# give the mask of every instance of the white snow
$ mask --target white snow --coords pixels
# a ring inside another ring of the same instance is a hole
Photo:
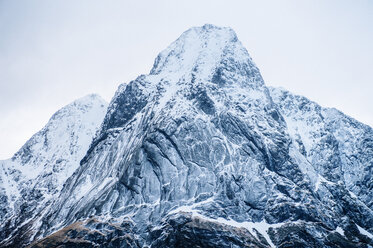
[[[344,235],[344,230],[342,228],[338,226],[335,231],[342,235],[343,237]]]
[[[199,213],[195,208],[202,205],[213,201],[213,197],[212,197],[204,201],[190,205],[185,205],[181,206],[174,210],[169,212],[168,215],[171,215],[177,213],[183,212],[192,214],[192,216],[200,218],[210,222],[213,222],[238,228],[244,228],[250,231],[254,235],[256,235],[255,229],[264,237],[271,246],[272,247],[276,247],[273,243],[268,234],[268,228],[276,228],[281,227],[284,223],[269,224],[264,221],[258,222],[238,222],[234,220],[230,219],[228,220],[220,217],[216,219],[205,216]]]
[[[373,234],[369,233],[367,230],[356,224],[356,225],[358,228],[360,233],[368,237],[373,240]]]
[[[358,199],[358,198],[355,193],[354,193],[350,191],[349,192],[349,193],[353,198]]]
[[[5,191],[5,195],[6,194],[10,204],[9,208],[14,208],[14,200],[20,197],[19,189],[17,187],[17,183],[6,173],[9,173],[8,169],[10,165],[13,162],[10,160],[3,160],[5,161],[0,161],[0,177],[1,181],[0,190],[1,188]]]
[[[11,209],[14,209],[14,202],[23,196],[19,193],[24,189],[27,191],[30,187],[34,187],[40,190],[44,194],[45,202],[51,198],[57,196],[67,178],[71,176],[78,167],[80,161],[83,157],[88,149],[96,132],[100,126],[106,112],[107,104],[102,98],[97,95],[92,94],[79,99],[57,111],[50,119],[43,129],[37,133],[15,154],[13,159],[0,161],[0,174],[2,181],[1,187],[5,192],[8,197]],[[44,204],[40,202],[40,207]]]
[[[217,64],[215,64],[220,62],[222,54],[228,44],[232,45],[232,41],[236,36],[233,30],[229,28],[221,28],[210,25],[206,25],[203,27],[191,28],[185,32],[174,42],[167,48],[159,54],[158,58],[159,60],[157,66],[152,70],[155,72],[164,74],[165,78],[173,74],[190,73],[195,68],[199,69],[198,74],[201,78],[206,78],[210,76],[213,68],[216,68]],[[238,44],[236,56],[238,55],[237,59],[247,59],[248,55],[247,52],[237,40],[236,42]]]
[[[76,200],[77,199],[81,199],[83,197],[92,189],[93,185],[91,181],[90,176],[87,176],[84,181],[84,183],[81,183],[79,186],[79,193],[75,195]]]

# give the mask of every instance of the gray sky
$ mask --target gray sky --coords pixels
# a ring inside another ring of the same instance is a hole
[[[206,23],[232,27],[260,69],[267,85],[281,86],[295,93],[303,95],[326,107],[334,107],[373,127],[373,72],[373,0],[306,0],[240,1],[198,0],[178,1],[172,0],[140,1],[98,1],[0,0],[0,159],[9,158],[36,132],[42,128],[54,112],[75,99],[90,93],[98,93],[109,102],[119,84],[135,79],[138,75],[148,73],[157,54],[166,47],[184,31],[193,26],[200,26]]]

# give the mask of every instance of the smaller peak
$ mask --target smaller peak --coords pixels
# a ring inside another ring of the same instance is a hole
[[[107,108],[108,104],[100,95],[96,94],[89,94],[87,95],[77,99],[66,105],[53,114],[53,115],[50,120],[58,119],[62,117],[66,116],[66,113],[72,114],[74,113],[79,115],[87,111],[87,109],[92,109]]]
[[[74,102],[73,100],[73,104],[75,102],[89,102],[93,101],[102,102],[107,104],[107,102],[99,95],[95,93],[92,93],[77,99]]]
[[[42,140],[48,140],[44,137],[63,137],[66,139],[59,138],[61,141],[52,140],[52,146],[63,144],[70,142],[70,136],[64,136],[64,133],[73,129],[77,132],[83,132],[88,131],[85,133],[75,134],[78,135],[86,135],[94,129],[81,130],[78,128],[93,127],[96,129],[101,123],[106,112],[108,104],[102,97],[96,94],[90,94],[77,99],[61,108],[53,114],[46,125],[38,132],[31,137],[12,158],[12,160],[21,159],[25,163],[30,159],[32,151],[37,151],[38,148],[33,148],[35,145],[44,144],[46,150],[49,146]],[[90,142],[91,137],[87,140]],[[86,142],[84,139],[82,142]]]
[[[70,103],[66,105],[61,109],[58,111],[56,112],[58,113],[61,111],[66,111],[70,109],[70,110],[79,112],[82,108],[94,108],[102,106],[102,107],[106,107],[108,106],[108,102],[101,97],[100,95],[96,94],[89,94],[87,95],[77,99]]]

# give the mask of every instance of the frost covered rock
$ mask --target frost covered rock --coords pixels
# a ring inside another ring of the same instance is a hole
[[[334,183],[339,183],[348,189],[351,196],[357,197],[369,207],[373,210],[373,179],[372,175],[373,169],[373,129],[345,115],[336,109],[324,108],[313,102],[301,96],[294,95],[284,89],[276,88],[270,88],[272,97],[280,109],[280,111],[287,123],[289,132],[298,148],[311,163],[320,176],[315,178],[317,191],[319,184]]]
[[[156,58],[154,66],[148,75],[142,75],[127,84],[120,85],[109,106],[102,125],[77,169],[66,181],[58,198],[54,199],[41,220],[41,225],[30,231],[34,236],[25,241],[16,241],[23,232],[14,232],[13,244],[27,244],[34,240],[33,246],[37,247],[50,245],[72,247],[82,243],[87,247],[323,247],[372,247],[373,213],[371,208],[370,179],[372,129],[339,113],[334,113],[298,96],[283,97],[284,91],[266,88],[258,69],[232,29],[206,25],[186,31]],[[360,134],[359,138],[347,144],[342,136]],[[365,174],[356,174],[358,169],[366,170]],[[348,165],[347,160],[357,162]],[[363,158],[352,158],[361,154]]]
[[[0,213],[1,227],[0,240],[5,240],[11,237],[11,233],[20,229],[24,232],[32,226],[35,228],[39,225],[38,220],[47,210],[50,204],[59,194],[65,182],[79,166],[79,162],[85,154],[106,113],[107,104],[102,98],[97,95],[88,95],[64,107],[55,113],[44,128],[34,135],[26,143],[10,160],[0,161],[1,178],[0,193],[2,210]]]

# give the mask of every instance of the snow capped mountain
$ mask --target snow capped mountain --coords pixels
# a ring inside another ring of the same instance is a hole
[[[62,178],[49,188],[54,196],[47,203],[41,202],[31,209],[30,226],[12,231],[7,225],[1,228],[10,233],[2,246],[23,246],[32,243],[32,247],[75,247],[79,245],[87,247],[327,247],[373,247],[373,218],[372,199],[373,129],[335,110],[323,108],[303,97],[293,95],[285,90],[266,87],[258,69],[232,29],[206,25],[187,30],[166,49],[159,54],[150,73],[120,86],[108,107],[102,123],[92,143],[75,156],[60,152],[56,159],[71,159],[75,162],[68,171],[47,173],[47,179],[35,180],[43,185],[56,175]],[[40,173],[56,164],[55,157],[41,160],[28,155],[28,150],[43,153],[44,143],[37,142],[37,147],[28,142],[12,160],[40,169]],[[69,139],[46,143],[54,147],[70,147]],[[12,176],[4,174],[2,178],[3,185]],[[5,206],[14,206],[7,202]]]
[[[0,219],[2,223],[2,229],[22,228],[23,225],[28,225],[30,220],[35,221],[33,218],[37,218],[60,192],[65,182],[73,173],[79,165],[79,161],[83,158],[90,144],[104,117],[107,108],[107,104],[99,95],[89,95],[75,101],[56,112],[51,118],[45,127],[33,136],[10,160],[0,161],[0,168],[1,172],[0,177],[1,206]],[[6,238],[11,233],[1,233],[2,240]]]

